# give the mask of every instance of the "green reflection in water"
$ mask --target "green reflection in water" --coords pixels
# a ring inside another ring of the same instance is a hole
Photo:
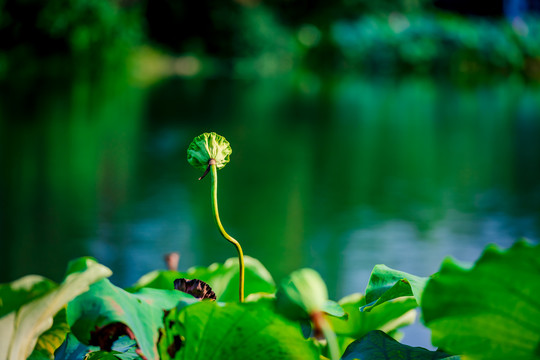
[[[193,137],[207,130],[224,135],[232,144],[231,162],[220,174],[220,213],[228,232],[242,243],[245,254],[259,258],[278,279],[301,266],[313,266],[323,273],[333,297],[362,290],[361,280],[376,262],[395,263],[403,270],[424,275],[435,270],[443,255],[478,250],[490,241],[505,245],[520,235],[539,239],[540,167],[540,89],[511,79],[468,88],[421,78],[390,80],[355,78],[321,80],[313,76],[297,74],[289,78],[255,81],[184,80],[170,79],[142,92],[114,79],[97,84],[82,80],[62,90],[52,89],[30,108],[14,106],[4,99],[2,106],[2,162],[8,176],[2,180],[3,197],[2,282],[31,271],[53,276],[63,271],[66,258],[89,253],[114,269],[116,282],[127,287],[145,272],[161,266],[163,252],[181,250],[181,267],[221,261],[233,255],[235,250],[222,241],[212,224],[208,181],[197,182],[199,174],[186,163],[186,150]],[[496,232],[485,230],[494,221]]]
[[[68,260],[77,256],[88,255],[87,240],[98,236],[100,222],[112,216],[111,209],[117,210],[128,198],[135,178],[134,168],[139,149],[139,138],[141,130],[141,92],[128,86],[125,78],[117,75],[94,80],[79,72],[73,80],[39,79],[13,87],[0,99],[2,177],[0,181],[2,201],[1,281],[8,281],[28,273],[39,273],[57,280],[61,279]]]
[[[350,244],[343,240],[346,233],[396,220],[412,224],[418,247],[426,240],[446,246],[457,254],[465,248],[461,244],[447,245],[448,238],[465,232],[476,245],[470,248],[479,251],[487,241],[505,243],[523,235],[538,239],[538,211],[540,168],[540,147],[534,139],[540,134],[540,102],[538,89],[510,81],[472,88],[461,88],[427,79],[377,80],[354,79],[325,82],[317,94],[306,94],[296,82],[267,81],[258,83],[226,82],[210,82],[195,91],[186,83],[172,81],[155,90],[153,104],[161,113],[153,119],[155,127],[178,133],[178,151],[172,154],[170,163],[182,161],[190,137],[211,129],[225,135],[233,145],[232,163],[220,174],[220,194],[224,221],[232,234],[244,244],[246,254],[258,257],[279,277],[300,266],[315,266],[324,272],[333,292],[338,294],[361,290],[341,284],[348,251],[365,252],[378,262],[383,262],[393,250],[379,239],[382,235],[378,229],[366,243]],[[185,184],[190,197],[187,202],[195,215],[193,241],[199,264],[222,260],[230,250],[221,244],[208,218],[207,188],[194,180],[198,175],[186,169],[176,180]],[[502,213],[496,236],[485,233],[485,221]],[[441,257],[425,258],[426,268],[422,271],[435,271]],[[398,233],[394,235],[396,244],[403,243],[402,237],[411,235]],[[370,269],[375,263],[358,263],[358,267]],[[465,216],[457,219],[448,216],[453,211]],[[181,100],[183,105],[181,110],[176,106]]]

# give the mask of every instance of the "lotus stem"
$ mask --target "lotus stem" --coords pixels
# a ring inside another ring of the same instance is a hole
[[[314,325],[315,330],[316,334],[322,332],[322,335],[326,338],[329,351],[330,359],[333,360],[340,360],[340,353],[338,344],[336,336],[330,324],[322,311],[316,311],[310,315],[312,321]]]
[[[220,220],[218,208],[217,191],[218,182],[217,173],[216,161],[212,158],[209,162],[209,167],[211,168],[212,188],[211,194],[212,200],[212,208],[215,222],[218,228],[220,233],[226,240],[230,242],[235,246],[238,253],[239,261],[239,301],[244,303],[244,263],[243,252],[239,242],[229,235],[225,230]]]

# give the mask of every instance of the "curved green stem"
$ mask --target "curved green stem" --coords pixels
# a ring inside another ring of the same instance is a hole
[[[330,324],[322,311],[315,311],[310,314],[311,321],[313,322],[316,337],[318,337],[322,334],[326,339],[330,357],[331,360],[339,360],[340,356],[339,347],[335,333],[332,328]]]
[[[239,288],[239,296],[240,302],[244,302],[244,261],[242,249],[238,241],[231,237],[224,229],[220,220],[218,208],[217,193],[217,185],[218,181],[217,176],[217,168],[215,162],[210,161],[212,184],[212,189],[211,193],[212,201],[212,208],[215,222],[222,236],[236,247],[238,253],[239,261],[239,277],[240,281]]]

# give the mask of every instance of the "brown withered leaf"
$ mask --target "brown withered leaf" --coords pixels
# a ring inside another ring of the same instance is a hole
[[[216,296],[214,292],[208,284],[200,280],[196,279],[189,279],[182,278],[174,280],[174,287],[178,290],[190,294],[196,298],[201,300],[203,299],[216,300]]]

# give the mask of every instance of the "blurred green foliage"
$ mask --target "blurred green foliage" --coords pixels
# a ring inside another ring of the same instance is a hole
[[[337,20],[344,19],[353,19],[365,13],[374,14],[387,13],[395,11],[405,13],[415,13],[430,10],[433,0],[380,0],[376,1],[364,0],[341,0],[330,2],[322,0],[268,0],[263,3],[277,14],[284,24],[293,27],[298,27],[304,24],[309,23],[321,28],[327,28]]]
[[[412,68],[422,71],[451,71],[470,73],[494,70],[507,71],[518,71],[538,74],[538,61],[540,57],[540,26],[536,18],[519,19],[511,23],[504,20],[482,19],[469,19],[449,14],[435,15],[407,15],[399,13],[391,13],[387,15],[367,15],[355,21],[338,21],[332,29],[332,36],[347,65],[354,68],[372,71],[393,71]]]
[[[41,61],[60,56],[74,59],[77,64],[87,66],[104,61],[116,60],[128,49],[141,40],[144,32],[140,6],[131,4],[127,2],[71,0],[2,0],[0,4],[0,66],[0,73],[11,65],[15,69],[21,66],[32,64],[41,72],[46,65]]]
[[[263,2],[252,0],[240,0],[233,2],[206,1],[188,2],[179,2],[171,0],[148,1],[145,14],[148,26],[149,39],[154,45],[176,53],[191,53],[200,56],[210,56],[220,60],[221,67],[216,71],[234,76],[257,75],[286,71],[296,66],[313,65],[320,68],[337,62],[331,59],[337,54],[336,48],[331,42],[329,30],[336,21],[346,19],[355,19],[364,13],[385,13],[389,11],[418,12],[426,10],[432,0],[388,0],[373,2],[362,0],[342,0],[335,2],[293,0],[270,0]]]
[[[203,59],[205,69],[193,73],[244,77],[266,75],[303,67],[319,70],[353,69],[370,72],[395,73],[414,71],[425,73],[489,73],[495,70],[502,73],[515,72],[540,77],[540,24],[535,17],[518,18],[511,22],[505,19],[466,17],[436,10],[432,0],[387,0],[374,2],[365,0],[340,0],[336,2],[297,0],[239,0],[232,2],[212,1],[181,2],[170,0],[102,0],[89,2],[82,0],[0,0],[0,76],[26,64],[32,64],[35,72],[43,72],[50,63],[42,61],[61,56],[75,59],[75,67],[94,67],[110,61],[123,60],[145,41],[164,54],[187,55]],[[165,66],[164,73],[176,73],[173,57]],[[64,66],[52,61],[52,67],[65,72]]]

